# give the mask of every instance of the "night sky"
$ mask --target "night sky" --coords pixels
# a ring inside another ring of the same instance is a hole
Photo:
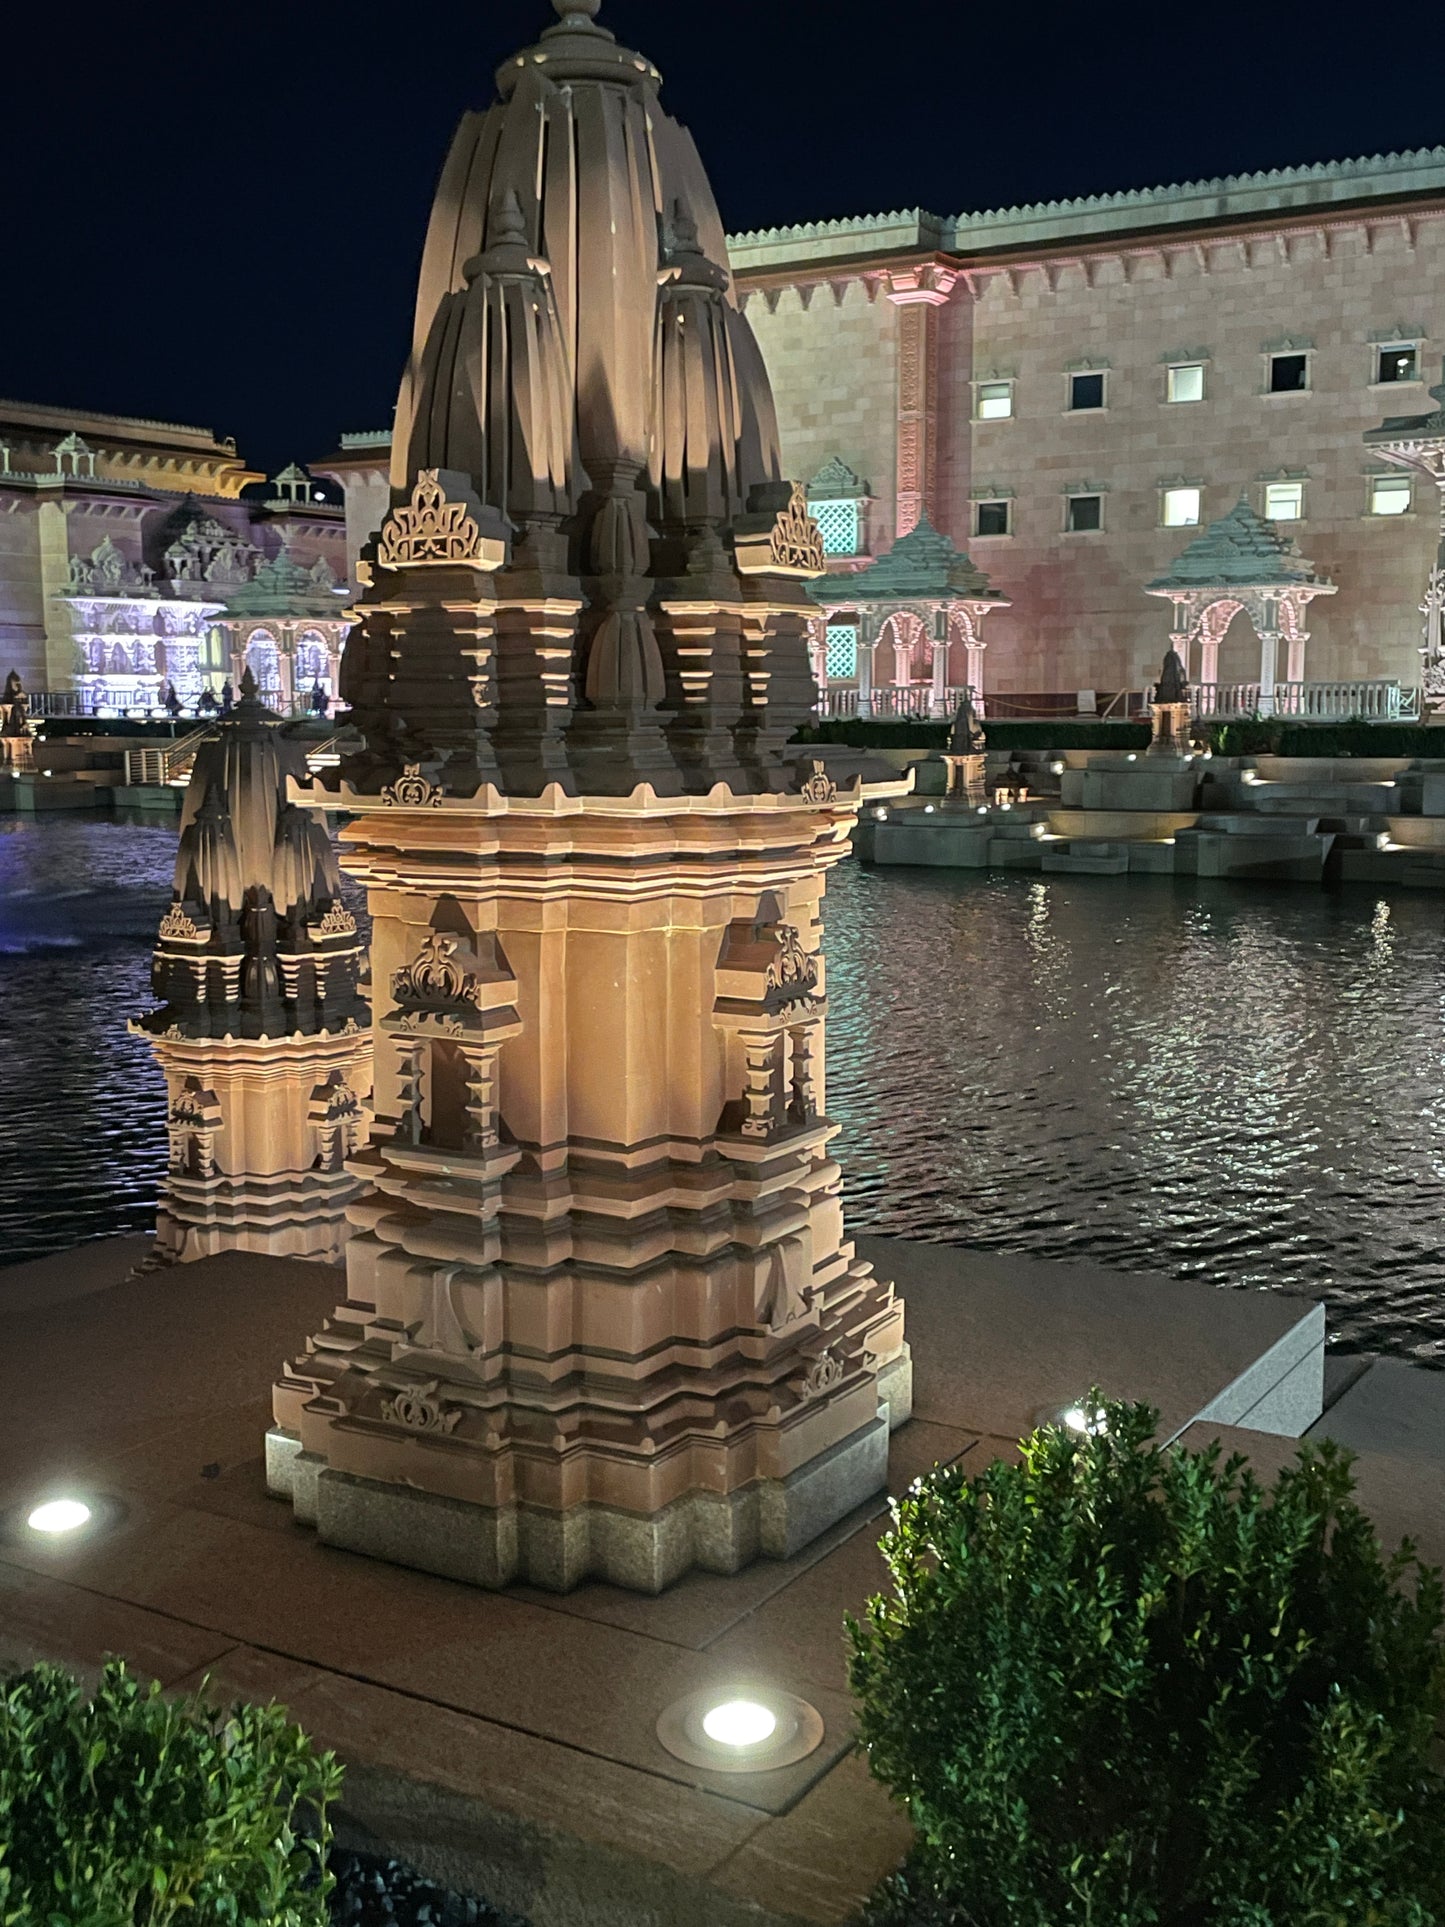
[[[387,425],[410,321],[415,271],[434,182],[458,115],[491,99],[493,68],[553,18],[546,0],[421,0],[421,4],[201,4],[162,0],[131,8],[54,1],[25,9],[30,58],[8,48],[0,222],[0,395],[204,425],[235,437],[246,460],[266,469],[329,452],[341,432]],[[1445,116],[1426,14],[1237,4],[1088,7],[968,0],[605,0],[602,21],[661,66],[667,107],[693,128],[730,230],[922,205],[940,214],[1433,144],[1445,140]]]

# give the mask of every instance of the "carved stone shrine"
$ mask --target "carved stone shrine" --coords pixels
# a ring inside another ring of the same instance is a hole
[[[344,1209],[359,1188],[346,1163],[368,1123],[371,1068],[369,1013],[357,990],[363,948],[355,919],[340,900],[341,877],[324,825],[288,800],[288,783],[305,774],[304,750],[282,733],[282,720],[259,701],[248,670],[236,708],[198,748],[183,812],[172,902],[161,923],[152,979],[161,1006],[130,1026],[149,1040],[166,1079],[169,1165],[159,1205],[152,1266],[237,1250],[338,1262],[349,1231]]]
[[[802,492],[782,478],[768,379],[733,293],[722,227],[691,137],[658,106],[658,72],[593,22],[599,0],[558,0],[559,22],[499,70],[497,105],[462,122],[435,198],[393,447],[393,506],[363,562],[366,584],[341,676],[364,747],[340,768],[344,863],[370,893],[377,1127],[351,1167],[369,1186],[350,1212],[346,1299],[276,1386],[269,1478],[328,1542],[490,1587],[518,1578],[564,1590],[590,1574],[652,1593],[695,1566],[731,1573],[760,1554],[785,1558],[885,1484],[888,1433],[911,1409],[901,1305],[846,1241],[825,1094],[822,892],[866,793],[788,743],[812,705],[804,585],[824,564]]]

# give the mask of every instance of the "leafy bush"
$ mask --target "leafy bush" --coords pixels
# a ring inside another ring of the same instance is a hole
[[[62,1668],[45,1664],[0,1683],[0,1922],[9,1927],[215,1927],[323,1927],[328,1918],[327,1807],[339,1789],[341,1771],[331,1754],[318,1755],[280,1707],[216,1709],[201,1698],[166,1700],[157,1684],[142,1685],[120,1661],[110,1661],[92,1697]]]
[[[876,1921],[1008,1927],[1417,1927],[1445,1921],[1445,1778],[1431,1759],[1432,1734],[1445,1708],[1442,1582],[1405,1547],[1386,1559],[1353,1495],[1349,1454],[1306,1447],[1266,1490],[1238,1458],[1157,1446],[1154,1411],[1094,1401],[1092,1436],[1047,1426],[1023,1445],[1021,1464],[995,1463],[973,1480],[952,1468],[919,1483],[899,1504],[884,1549],[894,1588],[849,1625],[859,1728],[873,1771],[907,1807],[920,1839],[916,1858],[879,1904]]]

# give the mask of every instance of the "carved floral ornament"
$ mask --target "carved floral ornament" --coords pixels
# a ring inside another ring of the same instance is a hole
[[[332,903],[320,920],[311,927],[313,935],[317,937],[346,936],[356,934],[357,926],[354,916],[339,903]]]
[[[398,1425],[412,1431],[449,1434],[455,1429],[462,1415],[461,1407],[444,1405],[438,1395],[439,1381],[432,1380],[413,1388],[402,1388],[380,1402],[380,1417],[387,1423]]]
[[[422,774],[420,763],[409,763],[404,766],[403,774],[392,783],[383,787],[380,793],[383,804],[389,807],[422,808],[439,806],[444,792],[443,786],[433,783]]]
[[[392,996],[403,1018],[429,1016],[440,1018],[469,1016],[481,1008],[482,988],[476,976],[456,961],[459,939],[442,932],[430,931],[424,939],[413,961],[392,973]]]
[[[465,502],[448,499],[437,469],[420,470],[408,504],[393,509],[382,526],[378,540],[377,557],[378,566],[389,569],[430,565],[470,565],[492,570],[505,561],[505,545],[494,538],[485,537]]]
[[[738,569],[745,574],[770,574],[812,579],[826,573],[822,534],[810,512],[804,485],[793,482],[788,503],[778,511],[771,523],[760,530],[739,530],[735,536],[734,549]]]
[[[823,806],[830,804],[837,798],[837,784],[827,776],[825,765],[821,760],[812,759],[812,774],[800,786],[800,793],[805,800],[814,805]]]
[[[205,942],[208,932],[197,925],[179,902],[173,902],[166,912],[160,925],[159,938],[176,941]]]
[[[816,958],[804,949],[797,928],[790,924],[778,924],[779,949],[776,958],[767,967],[764,1003],[773,1010],[801,1005],[811,1011],[822,1004],[818,994],[818,970]]]

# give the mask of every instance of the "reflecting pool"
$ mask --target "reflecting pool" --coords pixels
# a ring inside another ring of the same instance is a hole
[[[834,874],[827,901],[830,1017],[828,1109],[839,1122],[853,1228],[1192,1276],[1227,1286],[1309,1289],[1328,1298],[1336,1343],[1445,1363],[1445,915],[1435,898],[1164,879],[870,870],[849,862]],[[147,1047],[123,1026],[148,1000],[149,950],[167,892],[176,841],[173,823],[0,817],[0,1262],[150,1224],[164,1157],[163,1093]]]

